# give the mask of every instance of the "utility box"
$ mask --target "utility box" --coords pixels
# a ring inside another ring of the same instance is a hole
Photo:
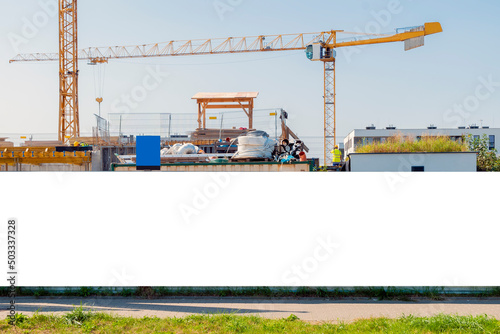
[[[137,136],[136,143],[136,170],[160,170],[161,162],[161,140],[160,136]]]

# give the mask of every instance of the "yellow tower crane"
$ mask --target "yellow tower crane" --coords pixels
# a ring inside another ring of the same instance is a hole
[[[424,45],[424,37],[428,35],[442,32],[441,24],[437,22],[427,23],[421,26],[397,29],[395,34],[379,36],[370,38],[364,37],[348,41],[339,41],[336,36],[341,33],[352,35],[358,33],[349,33],[342,30],[334,30],[317,33],[309,33],[274,35],[264,35],[249,37],[234,37],[198,40],[173,41],[161,43],[127,46],[103,47],[92,47],[77,51],[77,23],[76,10],[77,0],[59,0],[60,22],[60,52],[51,54],[44,53],[22,54],[16,56],[9,62],[32,61],[60,61],[60,84],[59,139],[67,143],[71,138],[79,137],[78,89],[78,60],[87,60],[90,64],[106,63],[112,59],[181,56],[283,51],[305,50],[308,58],[313,61],[322,61],[324,65],[324,164],[331,163],[331,153],[336,143],[336,104],[335,81],[336,48],[395,42],[405,42],[405,51]],[[357,34],[372,36],[374,34]]]
[[[77,0],[59,0],[59,54],[58,58],[59,62],[60,89],[59,114],[59,125],[58,136],[60,141],[68,143],[71,138],[79,137],[80,130],[79,123],[78,84],[78,47],[77,10]]]

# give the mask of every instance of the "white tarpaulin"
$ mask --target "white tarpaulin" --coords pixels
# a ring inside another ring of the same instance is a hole
[[[276,144],[274,140],[270,139],[268,134],[263,131],[254,131],[242,136],[238,137],[238,150],[232,158],[266,158],[271,159],[274,148]]]
[[[189,143],[187,144],[182,144],[178,143],[169,148],[166,148],[161,151],[161,156],[174,155],[198,154],[199,150],[199,148],[198,147],[194,145]]]

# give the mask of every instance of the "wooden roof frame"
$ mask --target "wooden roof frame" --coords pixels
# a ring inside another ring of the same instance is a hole
[[[198,105],[198,129],[206,129],[206,109],[242,109],[248,117],[249,121],[249,129],[253,129],[253,119],[254,99],[258,97],[259,92],[242,92],[238,93],[197,93],[192,99],[196,100]]]

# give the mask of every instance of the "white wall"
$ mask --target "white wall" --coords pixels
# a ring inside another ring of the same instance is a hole
[[[460,152],[456,153],[400,153],[378,154],[374,153],[360,154],[350,154],[351,171],[356,172],[411,172],[413,166],[424,166],[426,172],[475,172],[477,167],[476,153],[472,152]]]
[[[500,182],[500,173],[408,173],[407,178],[383,173],[266,173],[104,173],[0,173],[0,181],[2,185],[0,219],[4,227],[9,219],[18,218],[16,237],[19,247],[19,286],[279,286],[500,286],[500,266],[491,265],[498,262],[500,226],[496,212],[499,197],[486,195]],[[480,202],[483,210],[460,210],[456,204],[467,194],[481,194]],[[332,209],[332,196],[310,195],[319,189],[327,189],[350,200],[342,201],[342,208]],[[83,198],[104,206],[101,210],[77,209]],[[0,249],[7,250],[7,228],[0,229]],[[278,196],[273,196],[271,205],[262,202],[269,198],[262,189],[279,189]],[[288,208],[293,197],[298,205],[289,213],[275,208]],[[53,259],[62,265],[50,265],[40,259]],[[7,279],[1,279],[0,286],[7,286]],[[368,194],[363,200],[359,194]]]

